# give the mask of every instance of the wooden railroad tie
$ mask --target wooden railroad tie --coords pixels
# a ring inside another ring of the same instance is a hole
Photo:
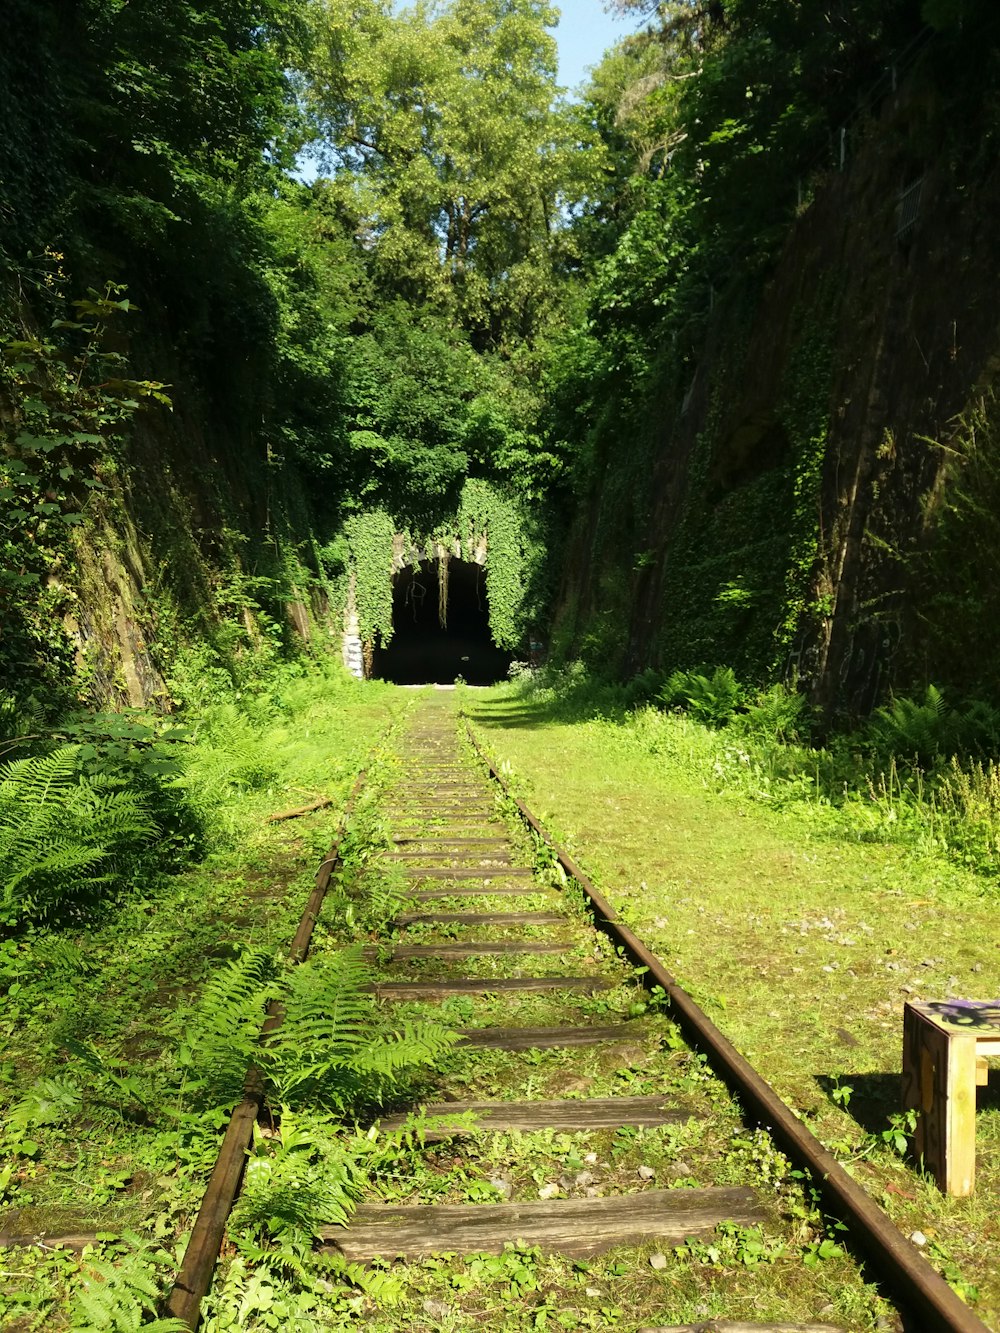
[[[514,1051],[521,1050],[580,1047],[615,1041],[635,1040],[639,1032],[635,1025],[621,1023],[572,1028],[564,1026],[525,1028],[486,1028],[461,1030],[464,1039],[460,1044],[465,1047]]]
[[[445,810],[440,806],[408,806],[404,809],[397,808],[386,811],[398,823],[434,823],[461,826],[469,822],[480,824],[485,823],[501,831],[503,827],[494,812],[487,812],[481,807],[477,807],[473,810]]]
[[[461,957],[474,957],[479,955],[560,954],[572,950],[575,946],[572,941],[501,940],[497,941],[473,941],[418,945],[364,946],[363,956],[367,958],[381,957],[388,961],[415,959],[443,959]]]
[[[491,867],[459,868],[425,866],[407,866],[402,869],[406,878],[425,879],[489,879],[532,878],[535,873],[532,868],[511,866],[497,867],[497,874],[491,875]]]
[[[426,780],[409,780],[398,784],[392,789],[396,794],[404,794],[410,791],[428,792],[432,795],[443,793],[459,793],[493,797],[484,783],[475,781],[453,781],[449,782],[431,778]]]
[[[520,913],[475,913],[453,912],[429,913],[409,913],[398,916],[394,923],[398,928],[419,924],[463,924],[480,926],[532,925],[544,925],[565,923],[567,917],[563,913],[537,911]]]
[[[452,889],[418,890],[408,894],[408,898],[417,901],[489,896],[510,897],[531,897],[543,892],[540,888],[530,885],[524,887],[486,884],[482,886],[464,886]]]
[[[578,1257],[593,1256],[616,1245],[646,1245],[652,1240],[678,1244],[690,1236],[710,1234],[724,1220],[750,1226],[766,1219],[751,1190],[729,1186],[699,1189],[647,1190],[637,1194],[610,1197],[477,1205],[359,1205],[347,1228],[331,1226],[319,1229],[322,1241],[354,1263],[399,1255],[412,1259],[442,1252],[499,1254],[513,1240],[551,1252]]]
[[[432,844],[436,846],[478,846],[485,845],[490,846],[500,844],[509,847],[509,840],[505,837],[446,837],[435,834],[429,834],[424,836],[411,834],[394,836],[391,841],[397,845],[418,843],[423,844]]]
[[[389,811],[397,825],[410,823],[443,825],[453,828],[463,828],[468,825],[486,825],[498,829],[502,828],[494,814],[488,813],[479,807],[472,811],[451,809],[436,806],[429,808],[410,808],[403,810]]]
[[[526,1132],[549,1129],[570,1131],[616,1129],[624,1126],[651,1127],[687,1121],[692,1116],[684,1110],[668,1107],[662,1094],[654,1096],[543,1100],[516,1102],[477,1101],[451,1102],[424,1105],[421,1109],[425,1118],[438,1122],[426,1129],[423,1136],[426,1142],[436,1142],[459,1136],[515,1130]],[[384,1130],[401,1128],[409,1117],[401,1114],[384,1118],[379,1125]],[[476,1116],[475,1126],[471,1129],[466,1125],[448,1126],[447,1118],[469,1114]]]
[[[647,1327],[639,1329],[637,1333],[845,1333],[841,1326],[811,1323],[807,1324],[775,1323],[762,1324],[713,1319],[695,1324]]]
[[[419,851],[384,853],[382,859],[389,862],[432,861],[477,860],[481,868],[488,869],[492,867],[508,867],[512,864],[510,855],[499,851],[467,850],[435,851],[424,848]]]
[[[612,988],[618,983],[609,978],[597,976],[589,977],[559,977],[463,978],[429,981],[396,981],[380,982],[369,989],[381,999],[422,1001],[442,999],[454,994],[485,996],[510,992],[572,991],[589,993]]]

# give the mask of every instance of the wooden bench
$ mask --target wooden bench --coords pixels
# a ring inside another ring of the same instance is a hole
[[[903,1109],[916,1111],[914,1149],[943,1192],[956,1197],[972,1194],[975,1181],[975,1132],[976,1088],[987,1083],[986,1057],[1000,1055],[1000,1000],[980,1001],[954,999],[934,1002],[907,1002],[904,1007],[903,1064]]]

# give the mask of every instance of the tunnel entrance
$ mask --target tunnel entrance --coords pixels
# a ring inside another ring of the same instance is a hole
[[[374,649],[373,676],[399,684],[452,683],[458,675],[472,685],[489,685],[506,678],[512,655],[494,645],[489,626],[485,571],[480,564],[451,558],[446,563],[446,627],[441,626],[441,587],[438,561],[421,561],[418,566],[407,565],[395,575],[393,583],[393,637],[388,646]]]

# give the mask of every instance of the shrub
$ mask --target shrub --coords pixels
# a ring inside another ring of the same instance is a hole
[[[156,825],[135,793],[114,787],[110,778],[97,774],[89,778],[80,772],[80,746],[63,746],[47,755],[18,760],[0,768],[0,929],[79,911],[87,900],[124,883],[131,868],[156,833]]]
[[[779,682],[755,695],[738,720],[741,730],[751,735],[784,743],[801,741],[810,733],[810,721],[806,698],[800,693]]]
[[[731,668],[718,666],[710,671],[675,671],[666,681],[658,695],[659,700],[668,707],[689,711],[695,719],[716,728],[727,725],[743,702],[744,693]]]

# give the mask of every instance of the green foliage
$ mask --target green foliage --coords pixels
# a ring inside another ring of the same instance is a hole
[[[751,735],[757,735],[767,740],[792,743],[802,741],[808,737],[810,726],[808,704],[805,695],[795,689],[778,682],[748,697],[745,710],[736,720],[741,730]]]
[[[416,7],[397,13],[380,0],[354,5],[337,0],[325,7],[310,72],[309,99],[325,143],[317,149],[337,166],[332,185],[365,237],[379,285],[412,301],[449,313],[484,346],[532,336],[553,305],[553,275],[561,255],[551,240],[560,207],[594,183],[596,164],[582,147],[574,117],[556,104],[555,42],[549,33],[556,13],[538,0],[453,0],[439,7]]]
[[[774,636],[777,651],[786,650],[801,629],[807,612],[825,614],[827,607],[806,605],[815,574],[820,545],[817,516],[820,511],[820,489],[825,460],[830,408],[830,386],[832,374],[832,342],[829,293],[815,292],[808,317],[800,314],[793,353],[786,371],[780,415],[791,449],[792,495],[787,518],[788,543],[785,563],[783,623]]]
[[[715,694],[710,673],[674,673],[667,714],[632,698],[629,688],[588,673],[577,664],[568,672],[546,671],[521,683],[534,704],[564,721],[592,718],[611,719],[640,750],[658,755],[715,790],[780,809],[793,806],[810,807],[843,837],[856,841],[898,845],[932,857],[942,855],[993,881],[1000,848],[1000,763],[991,757],[997,744],[997,710],[979,701],[951,707],[938,689],[932,687],[921,700],[896,699],[857,732],[827,736],[825,746],[810,742],[812,720],[806,697],[784,685],[753,692],[737,684],[742,702],[721,727],[716,719],[725,714],[733,683],[721,668],[721,699]],[[706,711],[701,718],[687,704],[692,695]]]
[[[83,1098],[80,1083],[74,1079],[65,1076],[40,1078],[10,1112],[9,1123],[14,1130],[23,1132],[39,1126],[61,1124],[73,1119],[79,1111]]]
[[[292,1105],[322,1107],[350,1120],[366,1105],[377,1105],[403,1085],[412,1069],[431,1063],[454,1044],[455,1035],[434,1023],[407,1024],[397,1031],[386,1024],[370,992],[371,973],[357,945],[328,956],[321,955],[276,977],[270,957],[258,951],[248,951],[217,972],[207,986],[181,1056],[184,1067],[192,1071],[185,1084],[201,1103],[210,1107],[228,1105],[241,1094],[245,1071],[252,1062],[262,1069],[280,1100]],[[284,1015],[283,1024],[261,1045],[257,1045],[265,1008],[272,999],[280,1001]]]
[[[347,570],[344,597],[349,600],[351,587],[362,639],[368,651],[378,635],[385,646],[392,638],[393,591],[392,584],[396,534],[402,538],[404,552],[440,546],[446,553],[458,548],[466,561],[484,560],[490,627],[495,644],[511,651],[522,641],[525,629],[525,602],[531,574],[536,571],[544,554],[526,537],[522,505],[484,478],[467,478],[462,486],[457,509],[436,523],[429,535],[413,537],[404,525],[398,524],[384,508],[352,514],[344,524],[343,533],[347,550],[346,558],[334,554],[332,562]]]
[[[40,251],[51,237],[51,227],[64,204],[68,184],[66,176],[67,131],[65,90],[60,86],[58,67],[59,16],[30,0],[10,0],[5,17],[8,39],[0,50],[0,118],[9,129],[0,146],[0,265],[4,255]]]
[[[894,756],[909,757],[924,765],[931,763],[939,756],[954,750],[957,737],[953,710],[948,706],[942,693],[933,685],[928,685],[924,699],[918,702],[904,697],[892,700],[888,705],[878,709],[866,727],[866,734],[873,751],[885,761]]]
[[[927,686],[923,698],[895,697],[886,705],[878,708],[862,730],[862,742],[877,762],[887,764],[894,759],[930,769],[953,756],[995,755],[1000,747],[1000,710],[984,701],[974,700],[959,706],[950,704],[941,689],[932,684]]]
[[[919,609],[918,647],[906,652],[905,670],[919,679],[917,672],[947,681],[963,693],[996,698],[998,655],[1000,651],[1000,602],[997,597],[1000,575],[1000,398],[988,391],[957,419],[946,440],[928,442],[938,459],[938,481],[927,497],[927,540],[906,562],[915,583],[915,604]]]
[[[119,891],[142,849],[154,835],[155,827],[139,797],[130,790],[116,789],[105,775],[81,776],[79,747],[63,745],[49,755],[12,762],[0,768],[0,925],[15,926],[27,921],[78,914],[97,892]]]
[[[681,706],[691,713],[693,717],[709,726],[722,727],[729,723],[743,700],[743,691],[730,667],[716,667],[710,672],[676,671],[666,681],[659,694],[660,701],[668,707]]]
[[[827,457],[832,345],[839,317],[835,284],[802,294],[781,337],[782,381],[741,395],[747,348],[764,283],[817,173],[828,170],[841,125],[858,130],[857,103],[873,103],[893,54],[923,33],[917,9],[892,0],[852,0],[816,24],[788,4],[737,0],[722,6],[623,4],[651,16],[649,27],[611,51],[592,76],[587,105],[614,167],[577,222],[589,283],[575,326],[552,347],[550,447],[572,457],[575,495],[583,511],[573,534],[569,610],[562,633],[569,653],[620,671],[649,661],[687,668],[722,655],[747,679],[762,683],[783,673],[804,633],[820,631],[831,606],[831,574],[820,567],[820,489]]]
[[[485,545],[485,563],[490,627],[494,641],[499,647],[514,650],[525,635],[521,610],[526,589],[527,553],[520,512],[517,505],[484,480],[469,478],[463,487],[457,519],[458,536],[464,550],[472,554],[482,541]]]
[[[70,1307],[70,1327],[74,1333],[139,1333],[140,1329],[152,1333],[181,1333],[188,1327],[182,1320],[154,1318],[161,1296],[159,1280],[150,1260],[154,1249],[135,1235],[126,1235],[114,1256],[101,1257],[91,1254],[76,1283]]]
[[[265,951],[248,949],[214,973],[203,990],[198,1011],[180,1052],[179,1061],[183,1069],[192,1071],[185,1077],[185,1085],[204,1105],[213,1106],[233,1105],[242,1095],[246,1073],[256,1054],[256,1047],[267,1004],[279,994],[274,957]]]
[[[396,526],[392,518],[384,509],[351,515],[345,524],[345,533],[350,553],[350,570],[353,577],[353,595],[362,641],[370,647],[379,635],[383,646],[391,641],[393,631],[392,614],[392,572]]]
[[[161,383],[127,378],[125,356],[109,347],[109,325],[132,309],[122,287],[112,284],[73,303],[76,319],[57,319],[49,336],[28,336],[5,342],[0,349],[0,392],[9,397],[12,411],[8,444],[0,460],[0,595],[7,609],[3,648],[0,652],[0,680],[23,701],[30,700],[37,681],[63,688],[70,652],[59,618],[70,602],[74,560],[73,532],[81,523],[92,494],[103,489],[115,467],[124,431],[143,400],[170,405]]]
[[[285,1106],[281,1114],[280,1138],[263,1136],[257,1125],[240,1197],[229,1224],[236,1234],[263,1234],[275,1242],[305,1244],[315,1240],[320,1226],[347,1222],[361,1189],[362,1179],[355,1157],[346,1143],[340,1125],[316,1115],[301,1118]]]

